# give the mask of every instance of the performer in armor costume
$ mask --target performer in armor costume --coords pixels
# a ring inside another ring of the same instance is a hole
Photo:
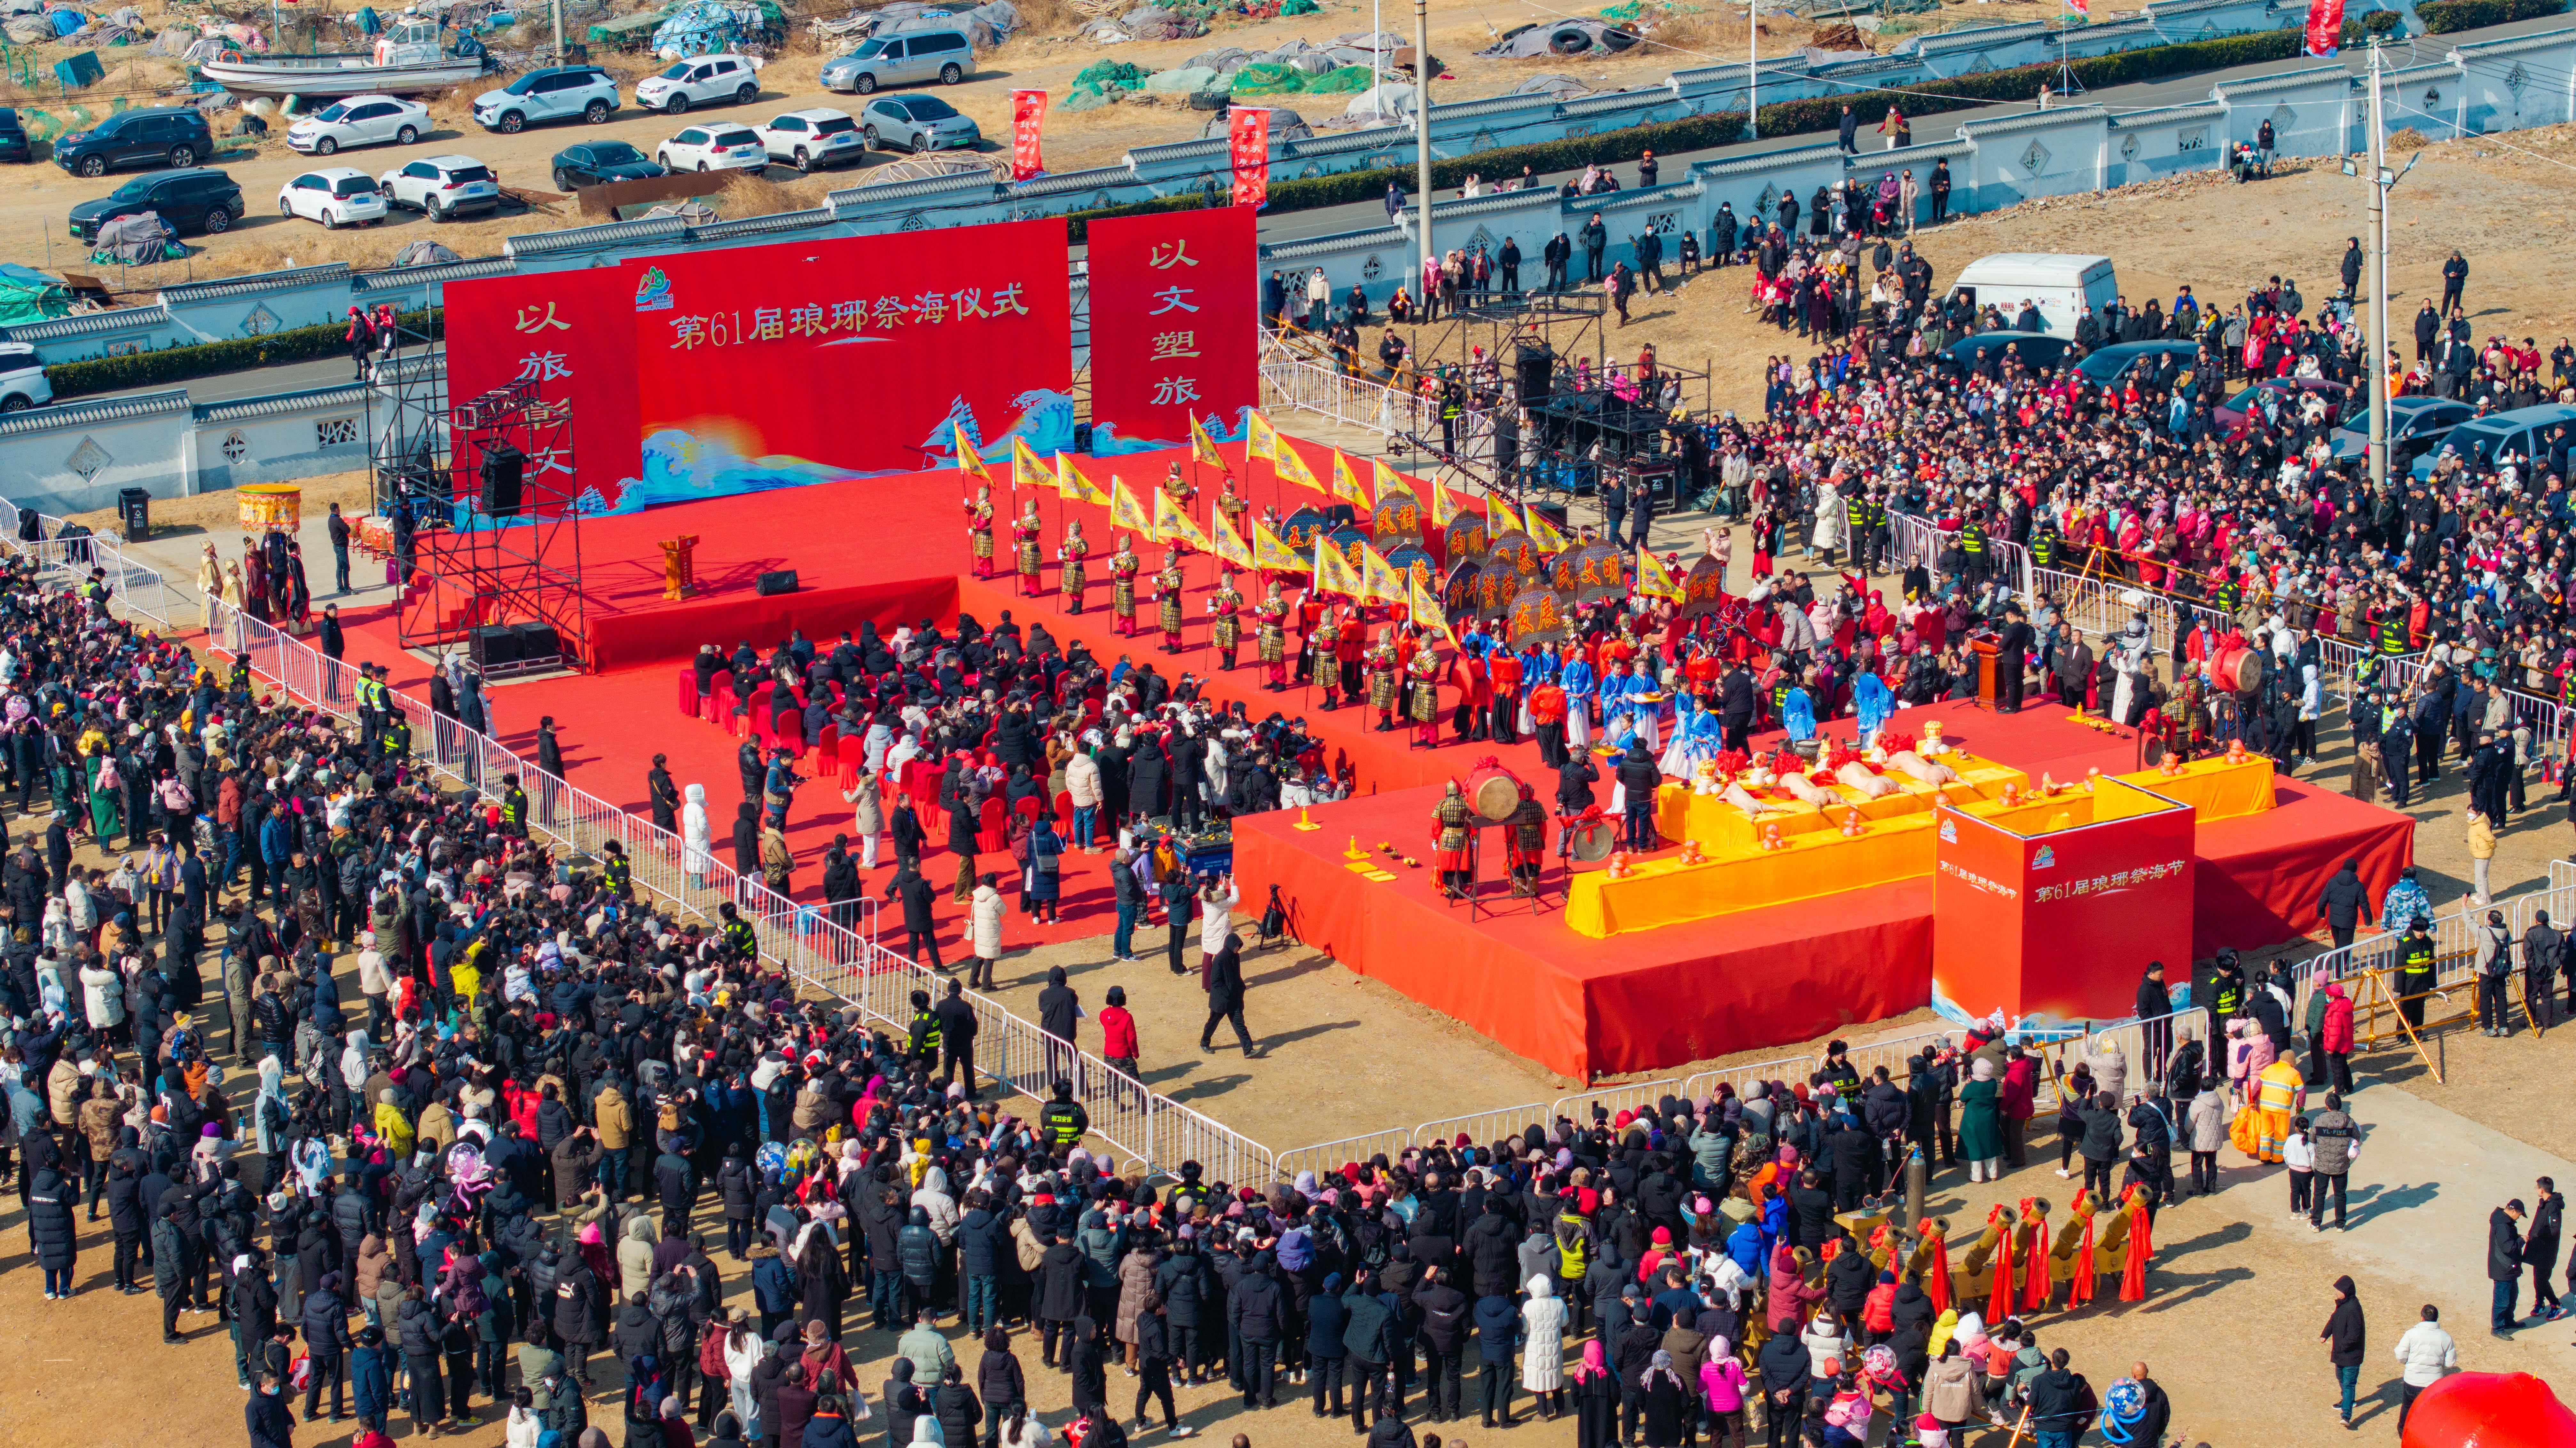
[[[1113,582],[1113,632],[1130,637],[1135,634],[1137,605],[1136,580],[1141,570],[1141,561],[1133,550],[1131,535],[1121,534],[1119,540],[1119,546],[1109,565]]]
[[[1435,650],[1426,644],[1414,653],[1409,670],[1408,718],[1418,731],[1417,745],[1426,748],[1438,748],[1440,723],[1438,684],[1440,666]]]
[[[1166,545],[1165,563],[1155,576],[1158,622],[1164,637],[1162,651],[1168,654],[1181,653],[1181,632],[1183,625],[1183,595],[1184,580],[1181,562],[1182,545],[1175,542]]]
[[[1398,652],[1388,630],[1382,628],[1378,639],[1366,656],[1368,705],[1378,712],[1377,732],[1390,732],[1395,728],[1394,717],[1399,701],[1401,678]]]
[[[995,514],[989,485],[979,485],[974,499],[965,504],[968,517],[974,577],[990,578],[994,570],[995,546]]]
[[[1454,778],[1448,784],[1443,797],[1433,809],[1436,861],[1443,897],[1453,900],[1464,898],[1472,878],[1469,850],[1474,826],[1472,813],[1463,797],[1460,784]]]
[[[1087,584],[1087,574],[1084,561],[1088,553],[1088,544],[1082,533],[1080,519],[1068,522],[1066,537],[1059,551],[1060,571],[1060,589],[1070,597],[1070,612],[1077,615],[1083,611],[1084,594]]]
[[[1266,596],[1258,608],[1258,651],[1267,675],[1266,689],[1274,693],[1286,690],[1286,623],[1290,610],[1283,597],[1281,584],[1274,581],[1269,585]]]
[[[1022,596],[1033,596],[1039,592],[1039,579],[1042,562],[1041,538],[1043,530],[1036,501],[1030,500],[1023,513],[1013,526],[1017,588]]]
[[[1240,634],[1240,612],[1244,603],[1243,595],[1233,586],[1233,572],[1229,569],[1221,569],[1217,587],[1209,602],[1208,609],[1213,618],[1212,641],[1220,654],[1220,668],[1225,671],[1233,670]]]

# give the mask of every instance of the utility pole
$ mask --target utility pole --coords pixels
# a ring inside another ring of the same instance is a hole
[[[1430,263],[1438,256],[1433,231],[1432,163],[1428,139],[1428,120],[1432,63],[1427,36],[1427,0],[1414,0],[1414,18],[1416,65],[1417,185],[1420,209],[1418,240],[1424,264],[1417,280],[1427,281]]]
[[[1758,0],[1748,0],[1748,120],[1746,134],[1746,140],[1758,139]]]
[[[2387,358],[2391,348],[2386,306],[2387,286],[2387,198],[2392,179],[2386,165],[2381,44],[2375,37],[2370,43],[2370,78],[2368,126],[2370,176],[2368,284],[2371,290],[2367,328],[2372,352],[2363,375],[2370,384],[2367,467],[2375,496],[2384,490],[2388,481],[2388,395]]]
[[[562,0],[550,0],[550,7],[554,45],[554,62],[559,65],[564,62],[566,52],[564,34]]]

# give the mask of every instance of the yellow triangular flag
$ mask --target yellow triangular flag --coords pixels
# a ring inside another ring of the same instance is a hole
[[[1110,502],[1109,495],[1087,477],[1072,461],[1070,455],[1059,453],[1058,458],[1059,466],[1058,489],[1066,499],[1107,507]]]
[[[1207,535],[1196,520],[1174,503],[1170,494],[1158,488],[1155,492],[1153,533],[1156,538],[1167,541],[1176,539],[1200,551],[1210,551],[1212,546]]]
[[[1258,410],[1247,413],[1247,457],[1268,459],[1276,461],[1281,450],[1275,429]]]
[[[1305,565],[1295,550],[1289,548],[1273,529],[1265,522],[1255,518],[1253,526],[1254,564],[1262,570],[1294,571]]]
[[[1211,543],[1208,550],[1216,558],[1242,568],[1255,567],[1255,559],[1251,548],[1228,516],[1221,510],[1211,515]]]
[[[1034,453],[1023,436],[1015,434],[1012,439],[1012,487],[1055,487],[1053,470]]]
[[[1333,454],[1333,480],[1331,495],[1367,510],[1371,506],[1368,493],[1361,486],[1344,453],[1336,447]]]
[[[1457,637],[1440,602],[1431,592],[1427,585],[1418,579],[1408,578],[1409,586],[1408,594],[1411,619],[1416,624],[1433,631],[1455,643]]]
[[[1534,503],[1525,508],[1525,524],[1527,533],[1539,550],[1545,552],[1562,552],[1568,545],[1567,539],[1545,516]]]
[[[1362,583],[1348,561],[1328,537],[1318,534],[1314,544],[1312,569],[1315,589],[1356,599],[1362,595]]]
[[[1365,600],[1401,606],[1408,602],[1408,573],[1397,569],[1373,546],[1363,542],[1361,546],[1361,579]]]
[[[1110,493],[1109,514],[1113,527],[1132,531],[1140,535],[1151,536],[1152,524],[1144,510],[1118,475],[1113,474]]]
[[[1637,591],[1644,595],[1679,600],[1684,597],[1684,590],[1679,580],[1651,550],[1639,550]]]
[[[1371,492],[1373,498],[1383,498],[1390,486],[1412,490],[1408,479],[1394,470],[1381,458],[1372,458]]]
[[[992,480],[989,471],[961,427],[953,426],[954,446],[957,457],[957,466],[960,471],[977,477],[988,483]]]
[[[1295,483],[1320,493],[1327,491],[1296,448],[1292,445],[1281,444],[1276,447],[1274,465],[1278,477],[1285,481]]]
[[[1225,462],[1214,441],[1198,418],[1192,417],[1191,422],[1191,444],[1194,458],[1198,463],[1224,468]]]
[[[1444,529],[1456,520],[1460,508],[1436,476],[1425,477],[1424,482],[1430,496],[1428,500],[1431,526]]]

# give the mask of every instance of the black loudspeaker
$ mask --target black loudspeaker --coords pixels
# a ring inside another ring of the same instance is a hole
[[[555,627],[548,623],[536,622],[513,625],[518,657],[523,662],[559,659],[562,653],[560,637]]]
[[[1078,454],[1089,454],[1093,443],[1094,433],[1093,423],[1077,423],[1075,429],[1074,452]]]
[[[508,625],[489,625],[473,629],[470,643],[470,656],[477,669],[487,671],[494,666],[516,664],[521,657],[521,640],[518,632]]]
[[[757,578],[756,591],[759,596],[770,596],[795,592],[798,587],[798,576],[795,569],[763,572]]]
[[[526,460],[525,455],[505,443],[486,451],[481,464],[479,505],[482,512],[494,517],[515,517],[520,512],[523,479]]]
[[[1555,355],[1551,349],[1543,345],[1524,345],[1519,350],[1516,364],[1519,400],[1524,407],[1534,405],[1548,397],[1552,385],[1552,372]]]

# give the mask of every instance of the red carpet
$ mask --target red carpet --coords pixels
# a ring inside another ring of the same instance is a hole
[[[1296,831],[1292,812],[1237,821],[1236,867],[1248,902],[1275,883],[1290,904],[1300,939],[1549,1068],[1578,1079],[1651,1071],[1896,1015],[1930,1003],[1934,891],[1931,879],[1724,915],[1703,923],[1592,940],[1561,925],[1562,869],[1550,864],[1544,914],[1488,886],[1496,913],[1470,923],[1466,907],[1441,901],[1429,856],[1433,786],[1314,808],[1315,831]],[[2411,858],[2411,820],[2312,784],[2281,779],[2274,811],[2199,827],[2193,950],[2204,958],[2223,946],[2270,947],[2318,927],[2316,895],[2343,858],[2359,856],[2375,897]],[[1907,728],[1940,717],[1946,736],[1972,752],[2063,781],[2081,779],[2088,764],[2111,774],[2135,769],[2135,741],[2068,724],[2057,707],[2001,717],[1962,703],[1903,712]],[[1419,870],[1388,862],[1394,881],[1372,882],[1346,867],[1353,838],[1364,851],[1384,842],[1425,863]]]

